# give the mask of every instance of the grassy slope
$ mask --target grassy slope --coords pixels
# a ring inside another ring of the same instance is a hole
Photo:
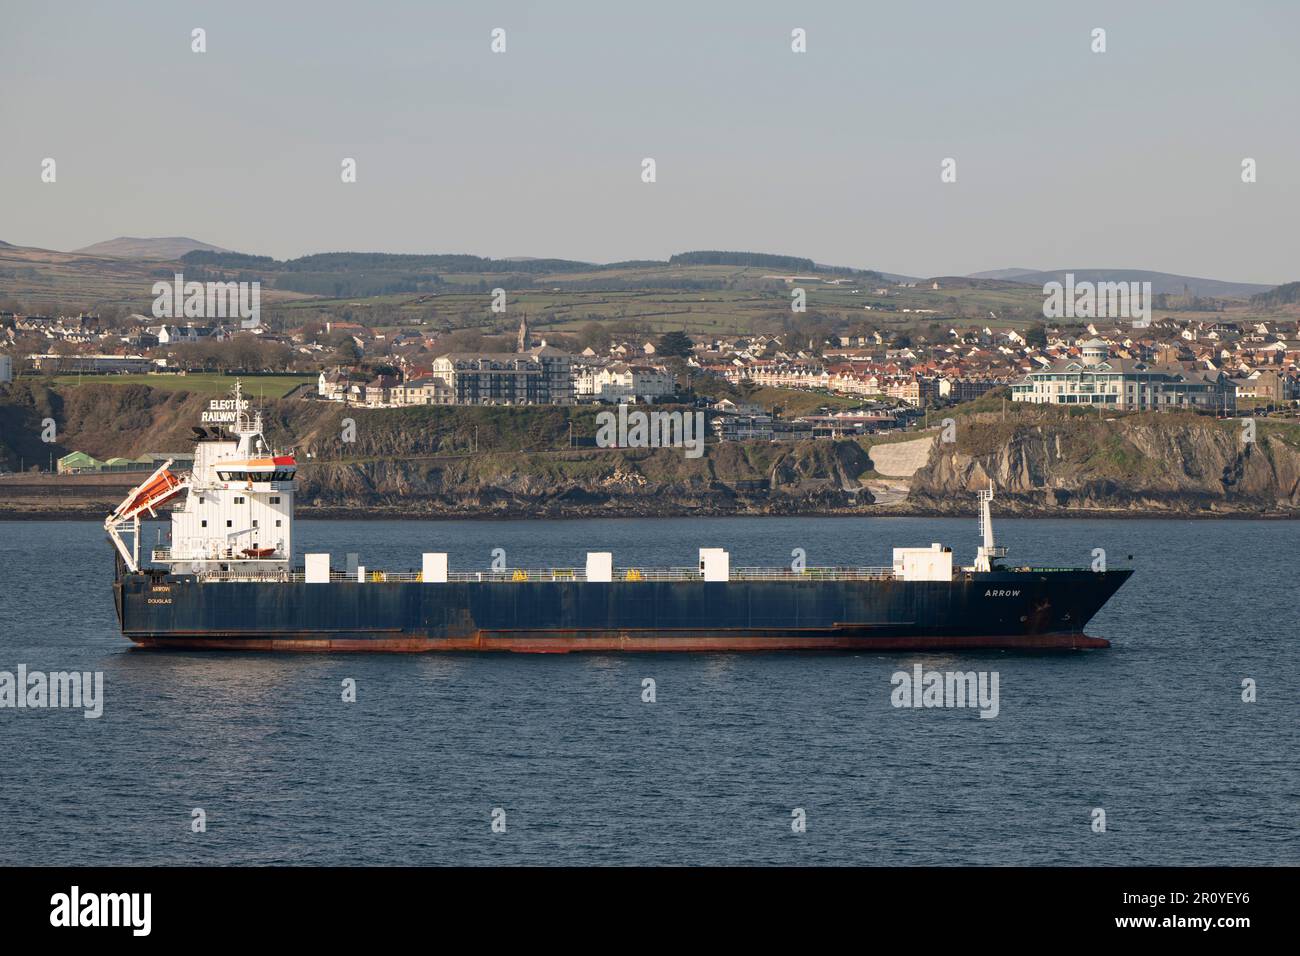
[[[156,389],[226,396],[235,383],[235,377],[211,373],[191,373],[184,375],[156,375],[142,374],[79,376],[74,374],[53,376],[46,384],[65,389],[92,384],[110,386],[144,385]],[[301,384],[317,382],[317,375],[267,375],[263,376],[242,377],[245,395],[255,400],[259,397],[280,398]]]

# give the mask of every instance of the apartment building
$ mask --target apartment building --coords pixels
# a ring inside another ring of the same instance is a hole
[[[526,353],[451,353],[433,360],[432,376],[443,381],[448,388],[453,404],[493,404],[514,405],[546,403],[550,401],[542,361]]]
[[[1229,412],[1236,408],[1236,388],[1223,372],[1190,369],[1180,365],[1158,365],[1137,360],[1112,358],[1105,342],[1095,338],[1083,344],[1080,358],[1059,359],[1049,367],[1030,373],[1012,385],[1012,400],[1039,404],[1100,405],[1120,411],[1134,411],[1187,407]]]

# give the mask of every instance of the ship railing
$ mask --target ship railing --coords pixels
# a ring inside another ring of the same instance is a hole
[[[800,570],[788,568],[736,568],[731,570],[731,580],[879,580],[892,579],[895,573],[891,567],[811,567]]]
[[[570,568],[521,569],[494,571],[448,572],[448,582],[459,583],[587,582],[586,569]],[[703,579],[700,572],[690,568],[676,569],[653,569],[619,568],[612,571],[611,581],[690,580]]]
[[[255,559],[243,554],[239,549],[227,549],[216,552],[202,552],[182,553],[178,555],[170,548],[152,549],[152,562],[157,563],[169,563],[175,561],[190,561],[198,563],[207,562],[236,562],[257,560],[282,562],[286,560],[279,552],[265,558]]]
[[[285,570],[208,570],[197,572],[196,577],[200,583],[217,582],[248,582],[301,583],[305,578],[304,572],[292,572]]]
[[[816,567],[797,571],[789,568],[731,568],[729,581],[761,580],[874,580],[891,579],[894,575],[892,568],[845,567]],[[505,571],[455,572],[448,575],[449,582],[466,582],[587,581],[584,569],[510,569]],[[611,578],[613,582],[704,581],[703,572],[695,568],[647,568],[627,567],[613,569]]]
[[[785,568],[732,568],[729,581],[816,581],[890,580],[894,577],[893,569],[885,567],[813,567],[800,570]],[[585,569],[563,568],[448,572],[447,581],[452,583],[586,582]],[[284,570],[212,570],[198,571],[197,578],[202,582],[305,582],[305,572]],[[613,569],[612,582],[703,581],[703,572],[694,568],[643,568],[630,567]],[[423,578],[419,571],[388,571],[366,568],[363,583],[421,582]],[[354,583],[358,581],[358,573],[332,569],[329,576],[330,583]]]

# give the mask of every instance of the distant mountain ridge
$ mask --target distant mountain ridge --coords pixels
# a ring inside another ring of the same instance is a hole
[[[317,253],[284,260],[235,252],[187,236],[168,237],[120,237],[66,253],[0,241],[6,263],[12,268],[65,268],[88,271],[85,286],[100,281],[96,271],[111,267],[106,263],[93,264],[77,257],[120,261],[116,269],[157,269],[151,263],[178,260],[190,268],[235,271],[245,278],[263,277],[269,287],[295,293],[330,297],[437,291],[444,273],[509,274],[519,277],[581,273],[598,274],[572,282],[571,287],[600,288],[605,281],[597,276],[627,270],[663,268],[664,276],[646,275],[624,280],[629,287],[667,287],[675,283],[701,289],[725,283],[727,278],[706,274],[680,282],[670,270],[711,265],[767,269],[782,273],[835,275],[860,281],[946,285],[996,289],[1010,284],[1040,289],[1048,281],[1064,282],[1068,271],[1077,282],[1121,281],[1152,282],[1152,293],[1243,299],[1270,293],[1276,286],[1132,269],[1077,269],[1039,270],[1016,267],[955,276],[936,275],[926,278],[859,268],[829,265],[802,257],[740,251],[697,250],[678,253],[666,259],[642,259],[600,263],[577,260],[520,256],[495,259],[472,255],[346,252]],[[1261,304],[1292,305],[1298,295],[1288,288]],[[56,285],[65,281],[66,269],[49,280]]]
[[[993,270],[969,274],[966,278],[979,279],[1008,280],[1014,280],[1018,277],[1035,274],[1041,271],[1027,268],[1009,268],[1005,269]]]
[[[194,251],[223,252],[228,251],[217,246],[187,237],[119,237],[72,251],[76,254],[115,258],[173,260]]]
[[[1073,274],[1075,282],[1126,281],[1151,282],[1152,294],[1190,295],[1202,297],[1244,297],[1267,291],[1275,287],[1267,284],[1244,283],[1143,270],[1077,268],[1052,270],[1004,269],[971,274],[968,278],[1010,281],[1033,285],[1041,285],[1053,281],[1064,283],[1066,274]]]

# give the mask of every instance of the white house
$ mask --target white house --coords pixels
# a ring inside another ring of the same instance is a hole
[[[651,366],[617,363],[594,371],[592,378],[592,397],[604,402],[621,402],[641,400],[652,400],[674,394],[676,387],[675,377],[665,369]]]

